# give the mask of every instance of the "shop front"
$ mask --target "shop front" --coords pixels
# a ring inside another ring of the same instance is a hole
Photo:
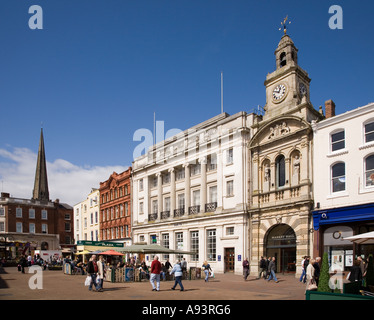
[[[374,245],[370,244],[362,245],[355,244],[345,238],[364,233],[374,231],[374,203],[356,206],[343,207],[325,210],[318,210],[313,212],[313,218],[315,234],[315,241],[314,256],[322,256],[324,252],[328,253],[330,266],[332,271],[337,270],[349,271],[352,266],[355,259],[359,256],[367,258],[369,254],[374,254]]]

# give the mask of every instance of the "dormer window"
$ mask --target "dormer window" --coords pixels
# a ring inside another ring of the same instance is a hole
[[[282,67],[286,66],[287,63],[286,58],[286,53],[284,52],[282,52],[280,56],[280,67]]]

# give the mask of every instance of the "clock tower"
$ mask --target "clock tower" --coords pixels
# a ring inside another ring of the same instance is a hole
[[[304,119],[308,118],[308,110],[313,113],[316,113],[310,102],[310,79],[307,72],[302,69],[298,64],[298,50],[289,36],[290,35],[284,34],[279,43],[275,51],[276,63],[276,70],[267,75],[265,83],[266,91],[266,103],[264,120],[284,115],[296,115]]]

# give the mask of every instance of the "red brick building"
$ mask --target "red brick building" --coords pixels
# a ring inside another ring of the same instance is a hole
[[[131,174],[132,170],[130,166],[127,170],[119,174],[115,172],[112,173],[108,180],[100,183],[100,239],[104,241],[108,240],[125,243],[127,245],[131,245]]]
[[[8,193],[2,192],[0,199],[0,232],[1,256],[5,256],[11,258],[17,257],[22,254],[33,254],[33,250],[57,250],[70,247],[73,247],[73,208],[67,204],[61,203],[58,199],[52,202],[49,198],[48,182],[44,144],[43,130],[41,130],[33,193],[32,199],[24,199],[13,197]]]

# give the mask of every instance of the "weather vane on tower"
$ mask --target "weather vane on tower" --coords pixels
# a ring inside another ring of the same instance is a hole
[[[287,32],[287,26],[288,14],[284,19],[282,23],[281,21],[281,25],[283,25],[284,32],[285,36]],[[291,21],[288,21],[288,24],[291,24]],[[282,28],[279,28],[279,30],[282,30]]]

